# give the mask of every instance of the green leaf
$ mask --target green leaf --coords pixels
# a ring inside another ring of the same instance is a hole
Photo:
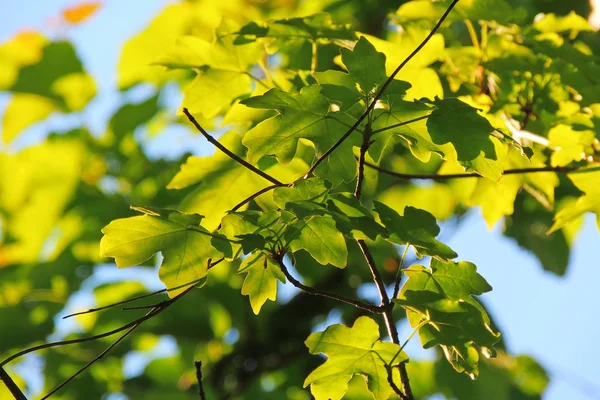
[[[286,164],[293,159],[300,139],[307,139],[315,144],[317,156],[321,155],[339,139],[353,122],[350,116],[340,112],[330,112],[330,107],[328,99],[320,93],[321,89],[320,85],[313,85],[302,89],[300,93],[292,98],[275,89],[271,90],[258,98],[251,98],[241,102],[251,107],[265,107],[278,109],[281,114],[263,121],[246,133],[242,142],[249,149],[248,158],[251,163],[255,163],[267,155],[275,155],[281,163]],[[353,180],[356,175],[356,163],[351,146],[359,146],[358,135],[352,135],[343,143],[347,146],[340,146],[325,163],[330,164],[331,157],[341,157],[354,165],[352,172],[348,171],[338,176],[332,175],[330,180],[335,180],[334,184]]]
[[[432,259],[430,268],[418,265],[412,266],[404,271],[409,278],[403,287],[396,301],[406,309],[411,326],[418,327],[421,342],[426,349],[440,344],[447,359],[458,372],[464,372],[474,379],[478,373],[479,352],[489,357],[494,355],[493,345],[498,341],[500,334],[493,331],[490,320],[482,306],[472,297],[492,290],[490,285],[476,272],[476,267],[469,262],[443,263]]]
[[[499,154],[498,147],[491,135],[494,131],[487,119],[478,114],[477,110],[456,98],[451,98],[443,100],[437,99],[432,103],[437,107],[427,120],[427,127],[433,143],[439,145],[450,143],[456,152],[456,160],[462,165],[479,173],[484,176],[494,180],[499,179],[502,173],[502,167],[498,161],[503,159],[503,154]]]
[[[523,8],[514,8],[508,1],[502,0],[466,0],[458,3],[452,13],[449,14],[448,21],[454,21],[468,19],[475,21],[481,20],[488,21],[496,21],[501,24],[517,23],[527,16],[527,11]],[[434,20],[438,20],[450,4],[449,0],[432,2],[428,0],[414,0],[404,4],[397,10],[396,14],[399,22],[411,21],[423,19]]]
[[[172,49],[177,38],[188,33],[195,16],[193,3],[184,2],[167,6],[142,30],[125,42],[122,49],[118,67],[118,87],[124,89],[141,82],[161,83],[173,75],[166,74],[163,67],[153,64],[159,56]]]
[[[382,203],[375,202],[375,209],[384,225],[390,233],[389,240],[394,243],[401,245],[408,243],[413,246],[420,257],[427,255],[446,260],[457,257],[456,253],[446,245],[434,238],[439,234],[440,230],[433,215],[426,211],[411,207],[404,208],[404,216],[399,215],[396,211]]]
[[[578,189],[586,194],[578,198],[574,206],[565,207],[558,212],[555,217],[555,221],[548,233],[554,232],[558,229],[563,227],[587,212],[591,212],[595,213],[598,221],[600,221],[600,171],[593,170],[589,172],[585,171],[568,174],[569,178]],[[600,222],[597,223],[600,227]]]
[[[557,230],[550,234],[546,233],[551,229],[554,213],[544,208],[531,197],[522,193],[515,202],[514,213],[505,219],[505,226],[504,235],[515,239],[520,247],[530,251],[538,258],[543,268],[560,276],[566,272],[570,256],[570,244],[567,235],[561,230]]]
[[[242,286],[242,294],[250,296],[250,301],[253,312],[258,315],[262,307],[267,300],[275,301],[277,292],[277,280],[285,283],[286,279],[279,266],[273,258],[263,253],[258,252],[244,259],[239,269],[238,273],[247,273],[246,277]]]
[[[592,144],[595,139],[594,131],[588,130],[581,131],[573,129],[570,125],[559,124],[551,129],[548,133],[549,142],[549,146],[556,149],[552,152],[551,159],[551,166],[565,166],[574,161],[576,162],[586,158],[586,154],[593,154]]]
[[[183,103],[189,110],[193,114],[200,114],[207,118],[211,118],[216,116],[226,107],[230,106],[234,100],[243,95],[250,93],[251,78],[245,74],[229,71],[211,69],[198,75],[185,90]]]
[[[302,40],[319,41],[326,41],[337,39],[354,40],[355,34],[348,25],[339,25],[333,24],[331,15],[327,13],[318,13],[304,17],[281,19],[268,22],[265,26],[260,26],[254,22],[249,23],[239,30],[239,35],[236,39],[235,43],[240,44],[251,42],[259,38],[266,38],[275,41],[269,44],[272,52],[280,48],[286,47],[291,42]]]
[[[573,34],[576,34],[582,31],[593,31],[593,29],[585,18],[579,15],[575,11],[571,11],[567,16],[558,16],[553,13],[545,14],[533,24],[534,28],[541,32],[547,33],[548,32],[560,32],[569,31]]]
[[[521,188],[525,188],[527,192],[531,194],[546,208],[552,208],[554,201],[554,190],[559,182],[557,175],[553,172],[505,175],[497,182],[490,180],[478,179],[472,192],[465,204],[472,206],[481,205],[483,215],[490,229],[504,216],[513,215],[515,199]],[[507,160],[507,169],[539,168],[546,167],[545,156],[537,152],[530,160],[522,156],[521,152],[515,148],[510,148]]]
[[[236,241],[239,243],[232,243],[232,249],[233,259],[238,258],[242,249],[244,254],[248,254],[257,250],[267,250],[267,243],[272,244],[277,232],[283,228],[282,224],[278,222],[282,213],[278,211],[271,211],[266,213],[248,210],[241,212],[231,213],[224,216],[221,222],[221,227],[218,231],[232,241]]]
[[[331,70],[320,72],[315,72],[314,77],[322,87],[321,93],[329,99],[340,106],[340,111],[347,111],[359,101],[363,96],[358,88],[356,79],[352,75],[339,71]]]
[[[158,94],[157,94],[140,103],[134,104],[125,104],[112,116],[108,125],[117,138],[121,138],[128,133],[132,133],[139,126],[151,120],[159,111]]]
[[[216,229],[226,212],[251,195],[270,185],[269,181],[257,175],[225,154],[217,150],[214,155],[207,157],[190,157],[171,181],[167,187],[171,189],[182,189],[196,184],[193,191],[186,196],[181,205],[183,211],[202,213],[207,216],[203,222],[203,226],[210,230]],[[297,158],[286,166],[281,166],[273,160],[265,160],[263,171],[284,182],[293,181],[303,175],[309,167],[301,159]],[[228,132],[219,140],[223,145],[235,154],[244,158],[246,149],[241,145],[240,137],[234,132]]]
[[[4,112],[2,119],[2,142],[7,145],[25,129],[39,121],[43,120],[53,112],[57,110],[57,105],[51,100],[41,96],[29,94],[24,94],[18,93],[13,95]]]
[[[141,264],[160,251],[164,258],[159,271],[159,276],[166,287],[175,287],[196,280],[204,278],[207,274],[207,269],[209,262],[218,260],[221,256],[231,256],[231,246],[227,240],[211,234],[199,225],[203,217],[196,214],[184,214],[176,211],[148,208],[135,208],[146,215],[114,220],[102,230],[104,235],[100,243],[100,257],[113,257],[119,269]],[[168,292],[171,297],[182,291],[183,289]]]
[[[318,203],[323,203],[327,197],[329,189],[326,185],[326,182],[318,178],[312,178],[308,179],[304,179],[297,182],[291,187],[284,187],[276,188],[273,192],[273,200],[280,208],[285,209],[287,204],[291,202],[308,201]]]
[[[339,230],[351,238],[358,240],[376,240],[377,236],[387,237],[388,231],[376,221],[371,212],[367,210],[355,196],[351,193],[337,193],[330,196],[328,202],[328,208],[332,213],[334,219]]]
[[[389,108],[375,111],[376,118],[374,120],[372,128],[374,133],[373,140],[374,142],[368,150],[369,154],[377,162],[390,142],[390,139],[395,136],[402,138],[405,146],[409,148],[414,156],[422,162],[429,162],[432,152],[441,153],[439,147],[433,144],[427,130],[426,121],[426,117],[431,114],[434,108],[424,103],[403,101],[395,96],[388,96],[388,102]],[[413,122],[408,121],[419,119]]]
[[[343,236],[336,227],[334,219],[329,216],[324,216],[316,215],[308,218],[306,221],[302,220],[294,224],[295,232],[288,233],[288,242],[293,252],[303,249],[310,253],[313,258],[323,265],[330,264],[339,268],[345,268],[347,261],[348,253],[345,241]]]
[[[305,342],[311,354],[323,353],[329,358],[309,375],[304,382],[304,387],[311,385],[311,392],[317,400],[337,400],[342,398],[348,389],[348,383],[355,374],[363,375],[367,381],[368,388],[375,400],[385,400],[393,393],[388,381],[388,373],[386,367],[393,359],[394,365],[407,359],[406,355],[400,352],[400,345],[379,341],[379,331],[377,323],[370,318],[364,316],[358,318],[352,327],[348,327],[338,324],[330,326],[324,331],[311,334]]]
[[[375,47],[364,37],[361,37],[352,51],[345,49],[341,50],[342,56],[342,60],[350,75],[354,77],[360,86],[365,96],[369,96],[376,92],[378,87],[387,79],[385,67],[385,62],[386,58],[384,54],[376,51]]]

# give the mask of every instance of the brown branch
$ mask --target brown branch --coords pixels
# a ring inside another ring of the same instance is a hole
[[[194,363],[196,371],[196,377],[199,387],[199,396],[201,400],[206,400],[206,396],[204,390],[202,379],[202,372],[201,370],[202,366],[202,362],[200,361],[195,361]]]
[[[201,134],[212,144],[220,150],[225,154],[243,166],[256,174],[278,186],[284,186],[284,184],[275,178],[268,174],[260,170],[235,154],[228,149],[219,142],[207,132],[202,127],[192,115],[187,108],[183,108],[183,112],[188,119]]]
[[[142,295],[137,296],[118,302],[114,303],[104,306],[96,308],[91,308],[87,310],[74,313],[63,316],[62,319],[67,319],[75,316],[102,311],[103,310],[112,308],[138,300],[154,296],[163,293],[165,293],[179,289],[198,283],[204,279],[204,278],[191,281],[186,283],[175,287],[161,289],[154,292]]]
[[[364,179],[364,167],[366,160],[365,161],[366,154],[371,143],[370,140],[371,134],[371,126],[368,122],[363,133],[363,138],[360,150],[360,153],[358,161],[358,165],[357,180],[354,195],[357,199],[360,199],[362,191],[362,187]]]
[[[282,256],[276,256],[275,258],[279,265],[281,270],[288,280],[293,285],[297,288],[309,294],[329,298],[350,305],[368,312],[381,314],[386,310],[382,307],[375,306],[359,301],[319,289],[310,287],[303,284],[292,276],[285,265],[282,259]]]
[[[387,379],[388,383],[395,393],[403,400],[407,400],[408,398],[398,387],[393,380],[393,369],[390,365],[385,365],[386,370],[387,374]]]
[[[379,306],[385,310],[383,314],[385,324],[389,335],[395,344],[400,344],[397,329],[394,322],[392,312],[391,303],[387,293],[383,279],[376,265],[372,255],[366,244],[363,240],[356,240],[366,260],[373,278],[379,292],[382,304]],[[404,400],[413,400],[414,398],[406,369],[405,363],[400,363],[398,366],[400,372],[403,395],[400,396]]]
[[[239,203],[234,207],[230,210],[230,212],[234,212],[252,200],[261,195],[265,193],[278,187],[284,186],[286,185],[282,185],[274,184],[275,185],[268,186],[251,195]]]
[[[62,388],[96,362],[100,360],[109,352],[119,343],[123,340],[130,334],[138,327],[140,326],[143,321],[140,321],[131,326],[128,330],[109,346],[97,356],[60,384],[57,386],[45,396],[40,399],[45,400]],[[158,309],[154,309],[149,311],[146,315],[149,315]]]
[[[13,396],[15,400],[27,400],[26,396],[23,393],[16,384],[10,376],[4,369],[5,368],[0,367],[0,378],[5,384],[9,391]]]
[[[353,133],[374,108],[377,102],[382,96],[384,92],[394,79],[395,77],[404,67],[429,41],[439,29],[446,18],[459,0],[454,0],[452,2],[431,31],[424,39],[402,62],[392,73],[384,83],[378,90],[375,96],[361,116],[343,136],[322,155],[319,157],[306,174],[306,176],[311,176],[314,171],[321,162],[328,156]]]
[[[475,173],[440,174],[408,174],[396,172],[382,168],[371,163],[365,162],[365,165],[382,173],[401,179],[444,180],[466,178],[482,178],[481,174]],[[562,166],[555,167],[548,166],[544,167],[538,167],[504,170],[503,175],[507,175],[531,173],[549,172],[562,173],[569,173],[581,170],[581,167],[560,167]]]
[[[164,302],[159,308],[151,310],[149,313],[131,322],[113,330],[103,333],[91,336],[80,338],[54,342],[47,343],[31,347],[23,350],[10,356],[1,362],[0,363],[0,368],[17,358],[32,352],[44,349],[92,341],[107,337],[126,330],[151,318],[161,313],[182,297],[191,291],[196,286],[190,286],[182,292],[178,294],[174,297]],[[207,268],[210,269],[224,260],[224,258],[223,258],[211,263]]]

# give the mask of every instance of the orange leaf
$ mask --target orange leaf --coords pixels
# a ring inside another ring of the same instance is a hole
[[[68,22],[72,24],[77,24],[83,22],[94,14],[100,6],[101,2],[98,1],[94,2],[88,2],[77,5],[63,10],[63,18]]]

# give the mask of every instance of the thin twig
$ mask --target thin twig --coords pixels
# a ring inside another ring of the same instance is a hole
[[[190,286],[182,292],[178,294],[174,297],[164,302],[163,306],[154,311],[152,310],[147,314],[131,322],[113,330],[103,333],[91,336],[80,338],[54,342],[47,343],[31,347],[23,350],[10,356],[1,362],[0,363],[0,367],[2,367],[15,359],[32,352],[44,349],[73,344],[89,342],[113,335],[126,330],[137,324],[145,321],[159,314],[172,305],[172,304],[196,287],[194,286]],[[211,263],[208,267],[210,269],[224,260],[224,258],[223,258]]]
[[[121,309],[124,311],[138,310],[142,309],[155,308],[159,307],[166,301],[161,301],[161,302],[153,304],[128,307],[125,307]]]
[[[236,211],[249,202],[259,196],[265,193],[278,187],[284,186],[286,185],[282,185],[274,184],[275,185],[268,186],[251,195],[239,203],[234,207],[230,210],[230,212],[234,212]]]
[[[382,168],[371,163],[365,162],[365,165],[382,173],[401,179],[445,180],[467,178],[482,178],[481,174],[475,173],[440,174],[408,174],[396,172]],[[548,166],[544,167],[537,167],[504,170],[503,175],[550,172],[561,173],[570,173],[578,170],[583,171],[580,167],[563,167],[559,166],[555,167]]]
[[[45,396],[40,400],[45,400],[51,396],[74,379],[92,365],[101,359],[109,352],[119,343],[123,340],[130,334],[138,327],[140,326],[143,321],[140,321],[132,326],[122,335],[114,342],[103,351],[97,356],[60,384],[57,386]],[[150,315],[158,309],[154,309],[149,311],[146,315]]]
[[[358,199],[360,199],[362,191],[362,187],[364,179],[364,169],[365,161],[366,154],[371,143],[370,141],[371,135],[371,126],[369,121],[366,126],[363,134],[363,138],[360,150],[359,158],[358,163],[357,180],[354,195]]]
[[[201,400],[206,400],[206,396],[204,390],[202,379],[202,372],[201,370],[202,366],[202,362],[200,361],[195,361],[194,363],[196,371],[196,376],[199,387],[199,395]]]
[[[395,77],[404,67],[429,41],[439,29],[446,18],[459,0],[454,0],[452,2],[431,31],[417,47],[402,62],[392,73],[384,83],[378,90],[375,96],[361,116],[337,142],[318,158],[307,173],[306,176],[311,176],[314,171],[321,162],[327,157],[353,133],[374,108],[377,102],[382,96],[384,92],[394,79]]]
[[[382,277],[376,265],[372,255],[366,244],[363,240],[356,240],[366,260],[375,283],[379,292],[382,304],[381,307],[385,310],[383,314],[385,325],[393,343],[400,344],[397,329],[394,322],[392,312],[391,303],[386,291],[385,285]],[[413,400],[414,398],[406,369],[405,363],[400,363],[398,367],[400,372],[403,395],[400,396],[404,400]]]
[[[403,400],[409,400],[409,399],[401,390],[395,383],[393,380],[393,368],[389,365],[386,364],[385,367],[387,374],[387,380],[390,386],[394,392],[395,393]]]
[[[397,297],[399,292],[401,280],[402,278],[402,273],[404,261],[407,254],[407,252],[410,246],[410,242],[407,242],[401,258],[396,277],[393,295],[392,299],[398,298]]]
[[[285,185],[275,178],[268,174],[260,170],[235,154],[228,149],[220,143],[207,132],[206,132],[192,115],[187,108],[183,108],[183,112],[188,119],[201,134],[212,144],[228,156],[251,171],[276,185],[283,186]]]
[[[112,308],[138,300],[157,295],[163,293],[165,293],[179,289],[198,283],[204,279],[197,279],[175,287],[161,289],[154,292],[142,295],[137,296],[121,301],[104,306],[96,308],[91,308],[87,310],[74,313],[63,316],[62,319],[67,319],[76,316],[91,313],[98,312],[103,310]]]
[[[285,265],[281,257],[276,257],[276,258],[281,270],[288,280],[293,285],[297,288],[307,293],[312,295],[324,297],[342,302],[372,313],[376,313],[380,314],[384,312],[384,308],[372,305],[356,300],[342,296],[323,290],[310,287],[303,284],[292,276]]]
[[[0,380],[4,382],[9,391],[13,396],[17,400],[27,400],[26,396],[23,393],[16,384],[10,376],[4,369],[5,368],[0,367]]]

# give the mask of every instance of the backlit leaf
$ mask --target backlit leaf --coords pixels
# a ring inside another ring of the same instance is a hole
[[[367,381],[368,389],[376,400],[386,400],[392,392],[388,379],[387,364],[393,361],[395,364],[406,360],[406,356],[400,352],[400,345],[380,341],[378,325],[371,318],[363,316],[358,318],[352,327],[347,327],[339,324],[330,326],[324,331],[311,334],[305,343],[311,354],[323,353],[329,358],[309,375],[304,382],[305,386],[311,385],[311,392],[317,400],[338,400],[342,398],[348,389],[348,383],[355,374],[363,375]]]
[[[105,227],[102,231],[104,235],[100,244],[100,253],[102,257],[113,257],[118,267],[123,268],[141,264],[160,251],[164,258],[159,271],[159,276],[166,287],[173,287],[204,278],[207,274],[207,269],[210,262],[216,261],[224,255],[230,254],[232,248],[224,238],[212,235],[199,224],[203,217],[196,214],[185,214],[169,210],[158,210],[146,208],[140,208],[144,215],[115,220]],[[178,290],[170,291],[168,295],[173,296],[182,291],[185,287]]]

